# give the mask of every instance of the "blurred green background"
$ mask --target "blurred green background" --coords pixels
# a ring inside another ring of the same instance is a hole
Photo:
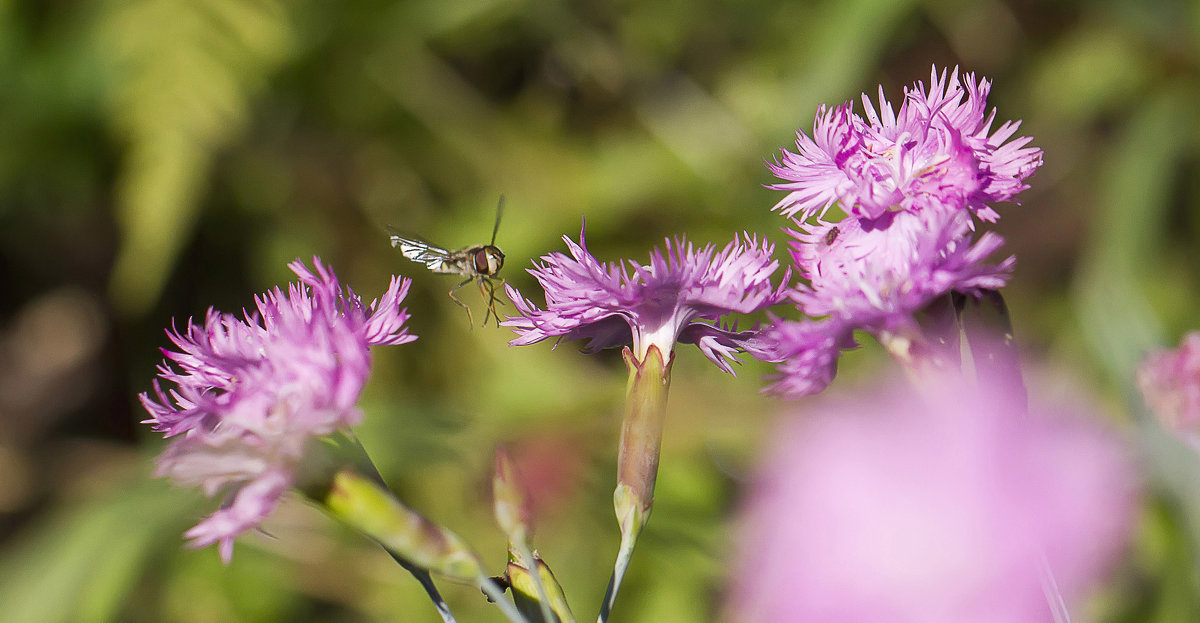
[[[1003,206],[999,229],[1020,261],[1007,296],[1035,392],[1082,390],[1108,406],[1108,418],[1140,441],[1151,482],[1132,552],[1089,605],[1099,621],[1200,621],[1196,552],[1200,480],[1195,458],[1145,424],[1130,379],[1142,352],[1200,324],[1200,3],[1183,1],[1060,1],[842,0],[818,2],[556,2],[429,0],[350,3],[254,0],[0,1],[0,619],[6,622],[437,621],[415,582],[381,551],[297,500],[283,506],[260,533],[239,540],[232,565],[223,568],[214,549],[183,550],[181,533],[214,504],[149,477],[161,441],[144,426],[136,394],[149,388],[167,326],[214,307],[231,312],[252,304],[251,296],[290,279],[285,262],[318,254],[368,299],[381,293],[393,271],[415,278],[407,303],[417,343],[377,351],[360,435],[392,485],[411,504],[468,539],[500,573],[505,545],[490,520],[488,478],[495,444],[507,443],[539,499],[538,543],[583,621],[597,612],[618,542],[610,503],[624,372],[616,353],[582,356],[572,344],[508,348],[508,330],[468,329],[465,316],[445,295],[452,278],[424,273],[388,246],[384,229],[392,225],[453,248],[487,241],[498,195],[509,198],[499,237],[509,282],[539,301],[536,285],[522,269],[587,223],[589,248],[601,259],[640,258],[669,235],[722,245],[744,229],[784,242],[764,161],[810,127],[818,102],[838,103],[883,85],[895,103],[904,84],[928,79],[930,64],[962,67],[993,79],[998,119],[1020,118],[1046,157],[1021,206]],[[729,378],[687,346],[676,362],[656,509],[636,555],[612,621],[690,622],[717,619],[734,509],[766,428],[788,406],[757,394],[770,367],[750,362]],[[443,590],[462,621],[501,620],[475,589],[445,584]],[[870,346],[846,356],[836,388],[888,368],[886,358]],[[483,313],[472,289],[461,298]]]

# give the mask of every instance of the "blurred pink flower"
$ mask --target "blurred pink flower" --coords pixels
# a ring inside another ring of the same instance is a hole
[[[966,388],[959,378],[920,396],[903,387],[842,402],[827,402],[821,412],[785,420],[745,509],[729,607],[731,619],[755,623],[764,621],[862,623],[1033,623],[1053,620],[1038,572],[1047,564],[1064,595],[1076,596],[1102,575],[1127,538],[1136,496],[1136,478],[1120,447],[1096,425],[1055,412],[1026,413],[1006,395]]]
[[[1200,433],[1197,427],[1200,422],[1200,332],[1192,332],[1185,336],[1178,348],[1159,350],[1148,355],[1137,372],[1137,383],[1147,404],[1159,419],[1168,427],[1178,432]]]
[[[386,293],[368,306],[350,289],[343,290],[333,272],[314,257],[315,275],[298,260],[288,265],[301,279],[284,293],[278,288],[255,299],[258,313],[240,316],[209,310],[203,326],[190,322],[183,333],[172,328],[166,333],[178,351],[163,349],[164,359],[157,376],[175,386],[165,392],[157,378],[152,391],[139,395],[153,428],[172,440],[158,459],[157,475],[170,478],[178,484],[201,487],[207,495],[227,492],[227,503],[185,534],[194,548],[218,542],[222,560],[230,561],[235,537],[264,520],[290,486],[309,439],[349,428],[362,418],[356,404],[370,369],[369,346],[402,344],[416,339],[404,326],[409,314],[399,307],[409,288],[409,280],[393,277]]]

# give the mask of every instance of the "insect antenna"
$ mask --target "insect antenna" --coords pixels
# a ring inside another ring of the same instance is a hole
[[[502,216],[505,203],[505,196],[501,194],[498,202],[493,232],[489,245],[494,246]]]

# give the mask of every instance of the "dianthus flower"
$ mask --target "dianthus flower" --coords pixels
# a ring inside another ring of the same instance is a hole
[[[768,391],[795,398],[820,392],[832,381],[840,350],[854,346],[853,330],[869,331],[898,356],[911,357],[910,346],[925,339],[914,317],[931,303],[952,292],[971,295],[1003,287],[1016,260],[1012,256],[993,265],[983,261],[1002,246],[1003,239],[990,231],[973,240],[969,215],[963,212],[928,211],[893,213],[872,221],[851,217],[832,223],[819,220],[788,231],[795,239],[789,251],[802,280],[790,294],[800,311],[813,319],[797,321],[778,319],[759,336],[763,347],[752,352],[760,358],[781,363]]]
[[[717,325],[724,314],[757,312],[782,300],[790,269],[776,288],[770,281],[779,264],[771,258],[773,245],[747,235],[718,250],[711,244],[699,249],[681,239],[666,242],[666,253],[654,249],[646,266],[632,261],[602,264],[587,251],[582,230],[578,244],[564,235],[571,257],[556,252],[542,257],[542,263],[529,270],[545,291],[546,309],[540,309],[507,284],[507,292],[521,316],[511,317],[501,324],[512,327],[519,336],[509,343],[514,346],[532,344],[554,336],[560,339],[588,339],[586,351],[622,345],[629,376],[618,453],[614,509],[621,532],[621,544],[599,620],[607,621],[638,537],[649,518],[660,455],[670,371],[676,342],[694,343],[722,370],[732,373],[730,362],[737,351],[749,351],[760,357],[764,347],[756,331],[739,331]]]
[[[1131,462],[1113,437],[1073,409],[1035,407],[1027,416],[1022,398],[1005,391],[970,386],[954,375],[920,393],[897,384],[841,401],[827,401],[815,410],[788,419],[777,433],[744,510],[730,593],[729,618],[735,621],[950,623],[1048,623],[1055,619],[1044,590],[1054,586],[1069,600],[1081,596],[1107,569],[1128,539],[1135,508],[1137,481]]]
[[[778,363],[777,373],[766,378],[773,383],[764,391],[791,399],[818,394],[831,384],[836,374],[838,359],[842,350],[856,347],[850,327],[834,319],[791,321],[775,318],[772,324],[763,330],[760,340],[761,347],[751,351],[757,358]]]
[[[362,419],[356,404],[370,369],[369,345],[400,345],[416,339],[404,326],[409,314],[400,307],[411,280],[393,277],[383,297],[366,305],[350,288],[343,290],[333,272],[314,257],[315,274],[298,260],[288,265],[300,281],[289,285],[287,295],[278,288],[255,298],[257,313],[224,314],[210,308],[202,326],[189,321],[185,331],[171,329],[166,333],[177,350],[162,349],[165,357],[157,372],[161,380],[176,386],[165,391],[156,378],[153,393],[142,393],[139,398],[151,417],[146,422],[172,440],[159,458],[157,473],[185,486],[199,486],[210,496],[222,491],[230,493],[226,504],[186,533],[194,548],[218,542],[222,560],[230,561],[235,536],[260,524],[291,485],[310,438],[349,428]]]
[[[539,308],[506,283],[507,292],[521,316],[508,318],[502,325],[511,326],[518,335],[509,345],[524,346],[550,338],[587,339],[586,352],[633,343],[634,358],[642,362],[651,346],[657,346],[663,357],[670,357],[676,342],[695,343],[710,360],[726,372],[733,372],[729,362],[736,351],[754,347],[755,332],[727,328],[701,320],[717,321],[728,313],[752,313],[782,301],[787,278],[776,288],[770,281],[779,264],[772,259],[773,245],[746,235],[744,241],[734,240],[719,251],[711,244],[698,249],[684,240],[666,241],[666,253],[654,249],[646,266],[633,261],[603,264],[588,252],[582,230],[578,244],[564,235],[571,257],[555,252],[542,257],[542,263],[529,270],[545,290],[546,309]]]
[[[1137,383],[1147,404],[1158,418],[1170,429],[1193,436],[1194,440],[1200,442],[1200,372],[1200,332],[1192,332],[1184,337],[1178,348],[1153,352],[1146,357],[1137,373]]]
[[[852,344],[851,331],[864,330],[874,334],[893,354],[912,365],[921,365],[927,339],[914,317],[949,292],[978,296],[1004,286],[1016,259],[1010,257],[992,265],[984,262],[1003,245],[1003,238],[989,231],[976,237],[974,218],[992,222],[999,216],[989,204],[1011,200],[1027,186],[1023,182],[1041,163],[1041,150],[1028,146],[1028,136],[1010,140],[1020,122],[1006,122],[992,133],[995,112],[985,113],[990,83],[968,74],[960,80],[957,68],[949,75],[934,68],[928,90],[920,82],[907,89],[898,113],[879,91],[878,111],[864,94],[865,119],[852,113],[850,104],[818,111],[812,139],[798,132],[797,153],[783,152],[782,160],[767,167],[784,182],[771,187],[790,192],[775,206],[793,221],[791,254],[801,281],[790,294],[800,311],[817,322],[777,320],[762,336],[763,349],[754,355],[781,363],[773,390],[794,397],[821,391],[829,382],[841,344]],[[839,220],[825,218],[834,203],[847,215]]]
[[[790,246],[797,272],[808,282],[799,284],[791,296],[801,311],[811,317],[833,317],[848,325],[873,332],[895,330],[911,323],[913,314],[947,292],[974,293],[982,289],[997,289],[1004,285],[1016,259],[1010,257],[993,266],[983,261],[1002,246],[1003,238],[989,231],[973,241],[970,216],[961,212],[930,211],[919,213],[904,212],[886,216],[886,228],[877,223],[849,217],[836,223],[819,222],[789,231],[798,241]]]
[[[1041,165],[1042,150],[1028,146],[1029,136],[1009,141],[1021,123],[1008,121],[992,132],[995,110],[986,114],[986,100],[991,84],[968,73],[960,80],[957,67],[949,76],[932,68],[928,91],[920,81],[906,89],[899,111],[895,112],[879,87],[878,112],[865,93],[862,97],[866,119],[853,113],[850,101],[832,109],[819,107],[811,138],[797,131],[797,152],[782,151],[782,162],[768,163],[770,170],[783,182],[770,187],[790,192],[773,207],[789,217],[800,215],[799,220],[824,215],[835,202],[849,215],[873,220],[890,211],[919,211],[930,208],[969,210],[988,223],[999,217],[989,204],[1010,200],[1027,186],[1023,181]]]

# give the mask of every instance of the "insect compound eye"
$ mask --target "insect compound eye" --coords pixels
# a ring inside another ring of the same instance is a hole
[[[491,261],[488,251],[485,249],[480,249],[473,254],[473,262],[475,271],[480,274],[486,275],[491,273],[490,267]]]

